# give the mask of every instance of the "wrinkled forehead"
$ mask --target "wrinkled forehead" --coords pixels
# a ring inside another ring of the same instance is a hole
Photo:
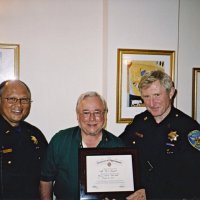
[[[104,105],[100,98],[96,96],[91,96],[93,97],[86,97],[83,99],[81,101],[79,105],[79,110],[84,110],[82,109],[91,110],[102,110],[104,109]]]
[[[153,92],[158,91],[156,92],[160,91],[164,92],[168,92],[168,91],[163,84],[162,85],[160,81],[154,81],[154,82],[146,84],[143,85],[140,89],[140,93],[143,93],[147,91],[149,92],[152,91],[150,92],[155,91]]]

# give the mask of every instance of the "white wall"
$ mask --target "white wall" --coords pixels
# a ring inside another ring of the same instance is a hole
[[[192,67],[200,67],[200,11],[199,13],[200,5],[200,0],[181,0],[180,7],[181,12],[180,13],[180,41],[178,69],[178,86],[177,84],[178,90],[178,107],[185,112],[191,115],[192,101]]]
[[[180,0],[180,42],[178,39],[178,22],[179,0],[68,0],[0,0],[0,43],[16,43],[20,44],[20,78],[30,86],[34,100],[31,113],[27,120],[40,128],[49,140],[54,133],[61,129],[76,125],[75,105],[78,97],[81,93],[90,90],[95,90],[102,94],[106,97],[109,106],[108,123],[107,129],[117,135],[122,132],[126,124],[116,124],[116,87],[117,65],[117,48],[148,49],[179,50],[178,59],[178,67],[176,62],[176,81],[178,89],[177,106],[190,115],[191,113],[191,81],[192,67],[200,65],[200,46],[198,42],[198,37],[200,32],[199,19],[200,15],[198,11],[200,7],[200,1],[196,0]]]
[[[75,104],[78,97],[81,93],[90,90],[96,90],[102,93],[102,18],[103,10],[102,1],[84,0],[61,0],[57,1],[51,0],[9,0],[0,0],[0,22],[1,26],[0,33],[0,43],[19,43],[21,48],[20,63],[20,78],[26,82],[30,87],[32,91],[33,101],[31,114],[26,120],[36,125],[44,132],[48,139],[56,132],[61,129],[71,126],[76,125]]]
[[[116,124],[116,100],[115,102],[116,97],[117,57],[117,48],[143,49],[173,50],[177,51],[177,41],[178,33],[177,35],[178,27],[177,28],[178,21],[178,17],[177,13],[178,9],[178,0],[150,0],[152,1],[144,0],[109,0],[108,37],[108,73],[109,77],[108,84],[108,106],[110,110],[109,114],[108,129],[111,130],[118,135],[124,130],[126,124]]]

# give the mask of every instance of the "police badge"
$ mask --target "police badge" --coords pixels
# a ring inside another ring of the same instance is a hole
[[[190,144],[195,148],[200,151],[200,130],[195,130],[191,131],[188,135],[188,139]]]
[[[31,136],[31,140],[36,146],[38,143],[38,141],[36,137],[35,136]]]
[[[177,137],[179,136],[176,131],[171,131],[168,135],[168,139],[172,142],[173,141],[177,141]]]

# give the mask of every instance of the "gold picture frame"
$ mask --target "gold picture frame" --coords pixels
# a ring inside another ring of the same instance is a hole
[[[19,44],[1,44],[0,42],[0,83],[5,80],[14,79],[19,79],[19,54],[20,48]]]
[[[163,70],[170,75],[173,81],[175,76],[175,50],[157,50],[135,49],[117,49],[117,82],[116,113],[116,123],[130,123],[134,117],[136,115],[142,112],[146,109],[140,96],[139,91],[137,86],[144,72],[153,70],[158,69]]]
[[[200,88],[200,68],[193,68],[192,71],[192,117],[199,122],[200,122],[200,102],[199,104],[200,98],[200,90],[199,92]]]

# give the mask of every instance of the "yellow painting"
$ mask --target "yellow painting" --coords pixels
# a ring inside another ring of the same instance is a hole
[[[159,50],[137,49],[127,49],[119,48],[117,51],[117,84],[116,119],[117,123],[130,123],[135,116],[140,113],[145,111],[146,109],[140,94],[138,86],[142,76],[148,71],[159,70],[163,71],[169,75],[174,82],[175,72],[175,50]]]
[[[142,106],[143,106],[143,102],[140,96],[140,91],[139,93],[138,85],[142,76],[147,72],[149,71],[156,70],[160,70],[164,71],[164,61],[144,61],[132,60],[127,63],[127,78],[128,76],[127,85],[128,101],[129,107]]]

